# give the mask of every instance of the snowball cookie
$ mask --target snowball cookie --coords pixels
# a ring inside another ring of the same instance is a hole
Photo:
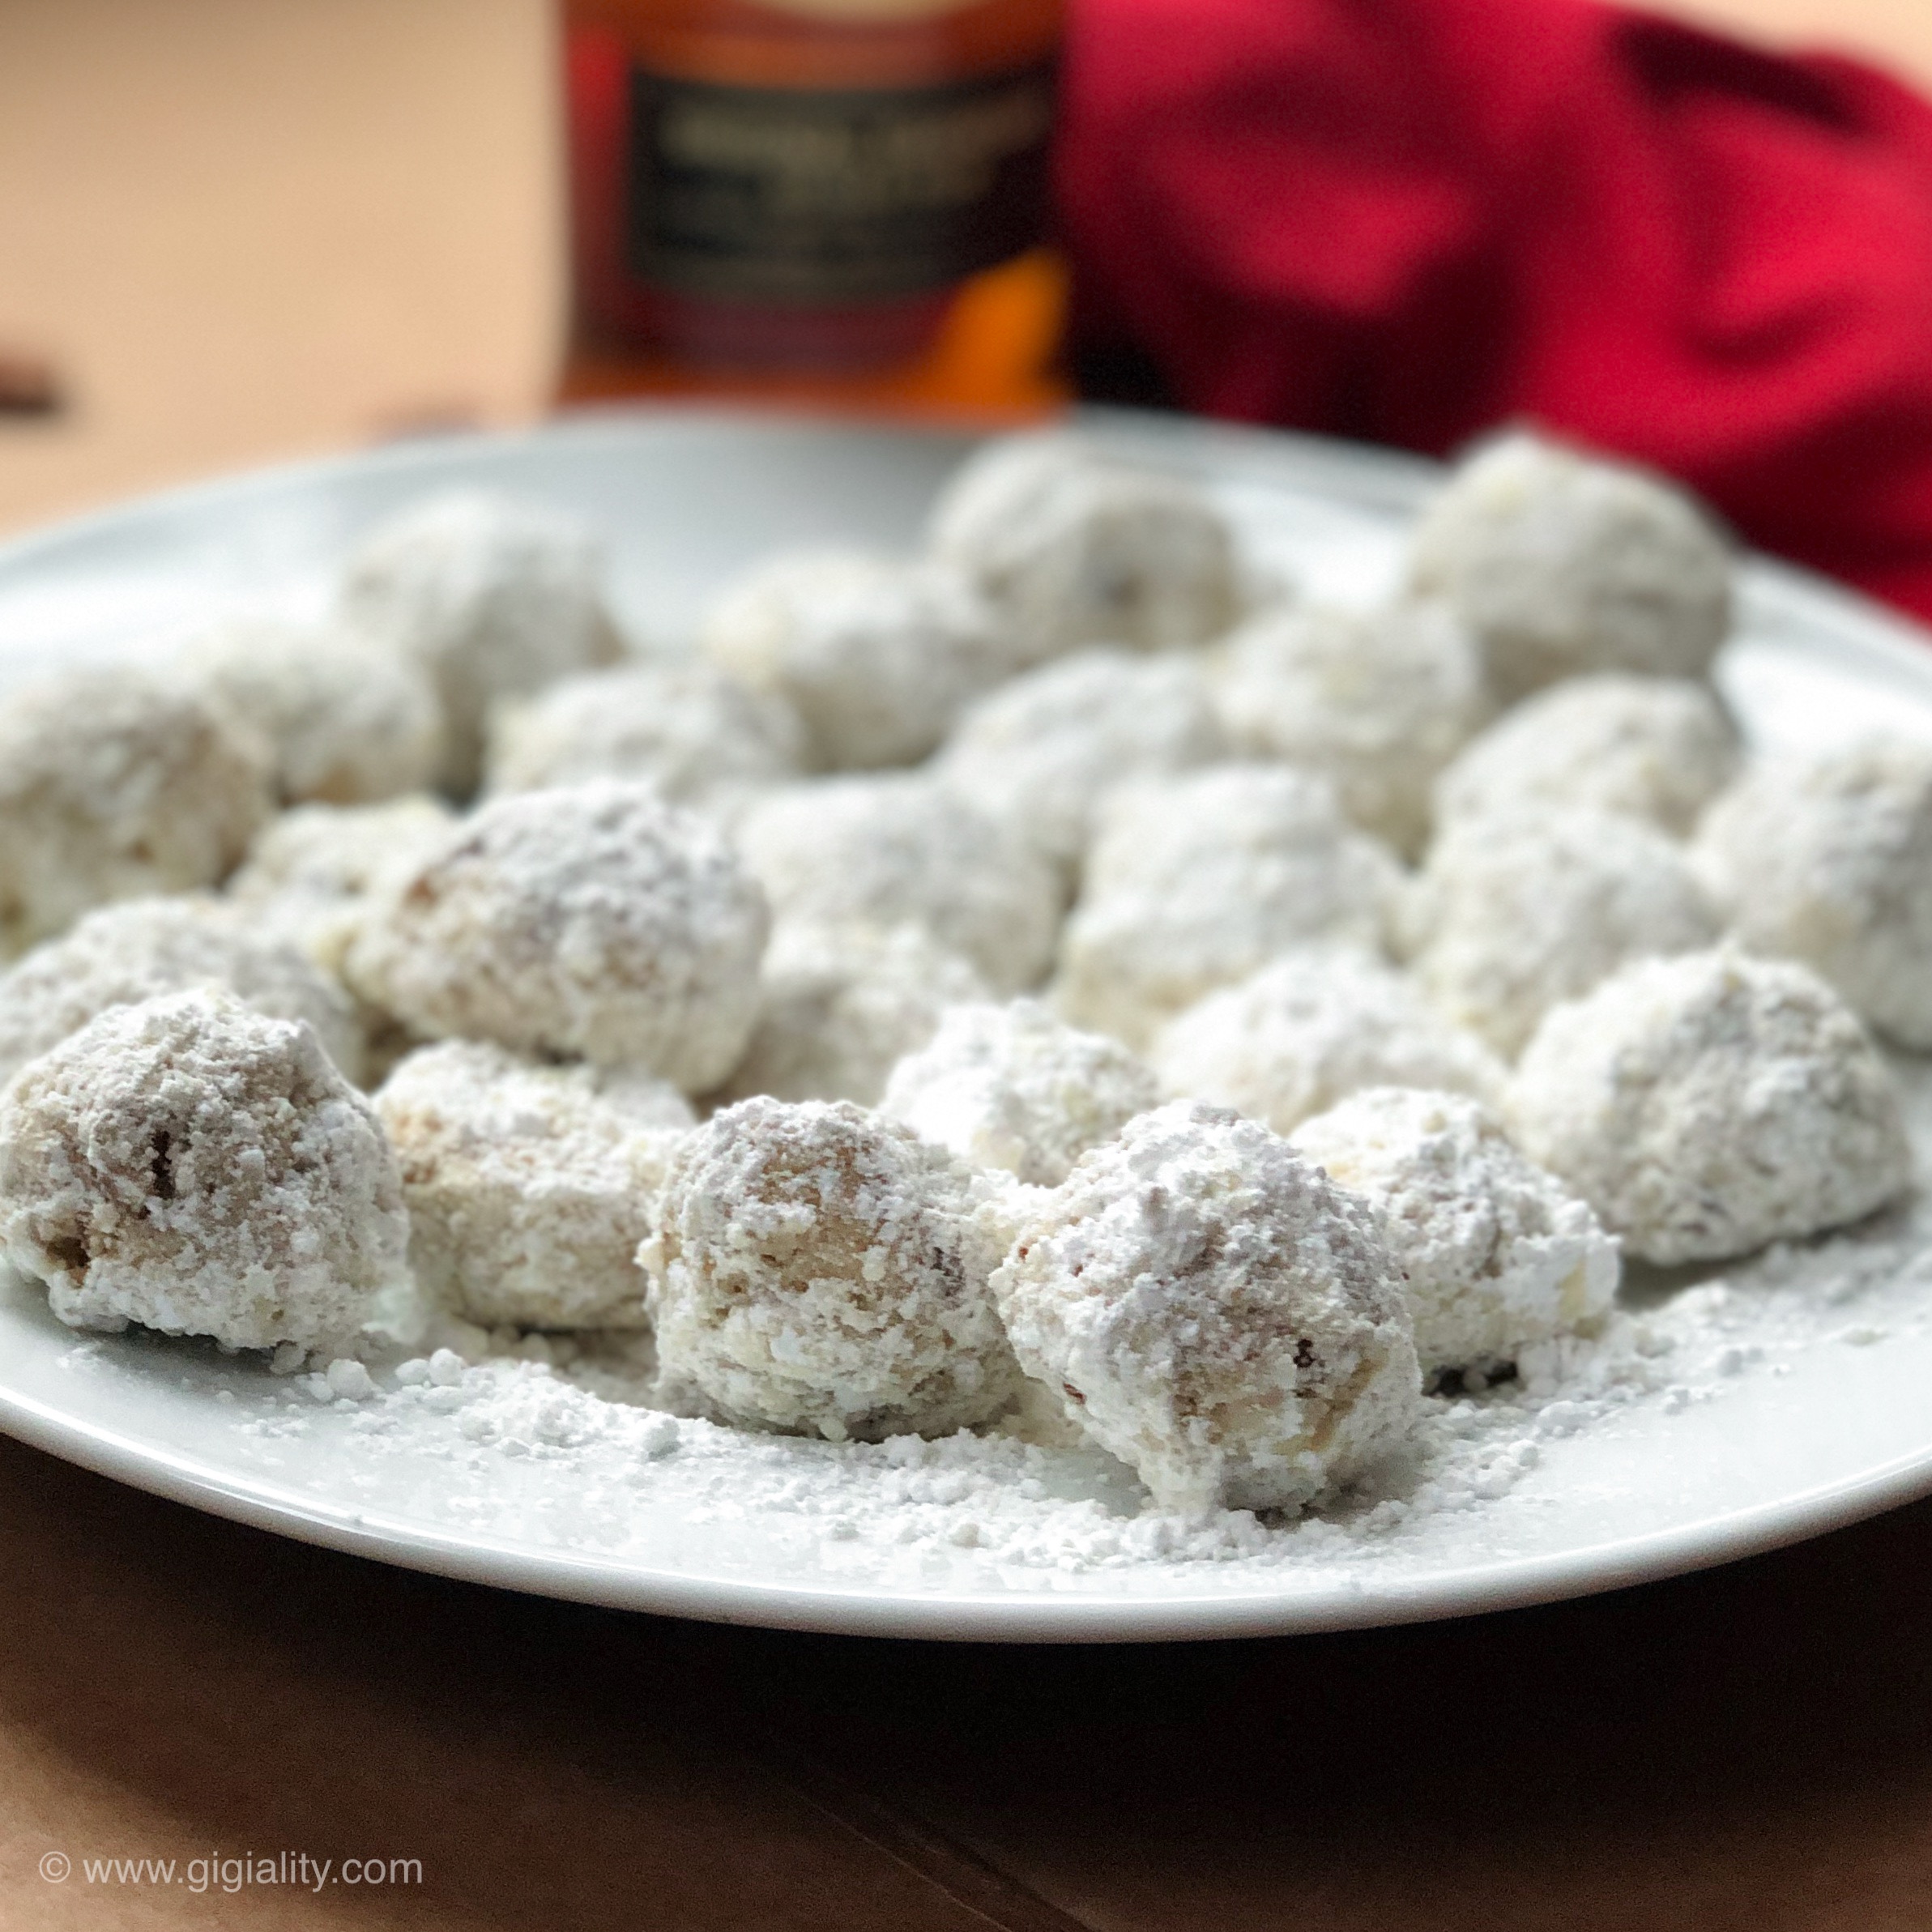
[[[531,699],[504,702],[492,714],[486,757],[485,788],[497,794],[607,778],[649,782],[672,802],[730,817],[759,792],[797,778],[803,770],[804,736],[799,720],[787,702],[751,692],[710,665],[695,661],[640,663],[564,678]]]
[[[1640,470],[1585,455],[1526,433],[1512,433],[1488,443],[1461,463],[1419,521],[1411,550],[1410,585],[1419,592],[1444,595],[1482,644],[1490,684],[1506,702],[1567,676],[1606,668],[1691,678],[1704,675],[1730,627],[1733,562],[1727,538],[1686,493]]]
[[[1720,929],[1717,915],[1675,844],[1646,823],[1610,813],[1561,809],[1535,820],[1472,820],[1451,826],[1437,842],[1403,909],[1400,923],[1414,975],[1426,993],[1452,1020],[1477,1032],[1498,1052],[1513,1059],[1551,1005],[1584,992],[1632,958],[1692,951],[1711,945]]]
[[[1010,682],[970,709],[940,756],[936,770],[960,794],[1023,831],[1030,842],[1066,873],[1076,872],[1090,839],[1094,809],[1105,793],[1124,779],[1190,770],[1226,756],[1227,747],[1204,672],[1190,658],[1137,659],[1120,650],[1096,649],[1076,654]]]
[[[199,989],[109,1010],[23,1069],[0,1095],[0,1243],[14,1269],[47,1285],[53,1314],[71,1326],[118,1332],[133,1321],[168,1333],[206,1335],[230,1347],[341,1350],[373,1312],[377,1297],[407,1282],[407,1222],[396,1163],[373,1112],[329,1060],[312,1028],[259,1013],[226,994]]]
[[[1715,692],[1704,682],[1611,672],[1564,680],[1518,705],[1472,742],[1440,776],[1435,788],[1438,822],[1508,814],[1538,818],[1553,807],[1578,807],[1644,818],[1674,837],[1687,837],[1704,808],[1731,780],[1740,759],[1736,730]]]
[[[590,1068],[534,1064],[489,1043],[452,1041],[419,1050],[399,1063],[374,1102],[397,1157],[411,1225],[410,1256],[420,1286],[463,1318],[486,1327],[636,1329],[649,1325],[637,1249],[653,1228],[655,1200],[677,1143],[695,1123],[689,1106],[675,1090],[655,1080],[614,1081]]]
[[[1594,1324],[1609,1311],[1621,1273],[1618,1247],[1588,1206],[1515,1149],[1486,1108],[1465,1095],[1390,1086],[1364,1090],[1300,1126],[1292,1143],[1340,1186],[1365,1198],[1381,1213],[1383,1238],[1405,1278],[1418,1358],[1425,1376],[1449,1368],[1491,1368],[1513,1363],[1522,1347]]]
[[[1508,1115],[1518,1145],[1584,1196],[1631,1254],[1660,1265],[1723,1258],[1857,1220],[1900,1196],[1910,1183],[1911,1157],[1892,1078],[1857,1019],[1822,981],[1797,963],[1761,961],[1725,950],[1638,963],[1548,1015],[1525,1053],[1508,1092]]]
[[[466,796],[477,785],[487,715],[495,701],[528,693],[566,674],[614,662],[625,652],[601,599],[602,560],[597,544],[579,525],[543,507],[485,493],[463,491],[438,496],[405,510],[367,537],[348,562],[339,593],[339,614],[347,626],[415,660],[433,677],[445,709],[446,736],[441,782],[452,792]]]
[[[1148,650],[1198,644],[1221,635],[1241,615],[1240,568],[1231,531],[1222,513],[1199,488],[1178,477],[1137,465],[1064,431],[1009,437],[984,446],[952,478],[934,508],[928,529],[933,553],[968,574],[1004,617],[1034,661],[1086,643],[1109,642]]]
[[[1158,1034],[1153,1051],[1154,1066],[1166,1094],[1227,1105],[1284,1134],[1360,1089],[1384,1085],[1445,1089],[1491,1100],[1500,1094],[1507,1071],[1478,1039],[1431,1009],[1410,980],[1366,951],[1342,945],[1298,948],[1243,982],[1213,993],[1172,1020]]]
[[[348,952],[384,890],[401,882],[448,842],[457,818],[441,800],[423,795],[364,807],[303,806],[280,814],[263,827],[249,847],[247,860],[228,881],[226,896],[270,928],[296,942],[322,970],[340,981]]]
[[[1329,776],[1349,817],[1411,856],[1426,843],[1431,821],[1430,787],[1435,775],[1487,719],[1491,710],[1478,652],[1463,628],[1440,603],[1410,602],[1359,612],[1329,606],[1291,608],[1252,620],[1226,642],[1213,691],[1222,719],[1236,749],[1247,756],[1282,759]]]
[[[926,775],[892,774],[826,779],[776,792],[749,811],[739,829],[740,847],[780,920],[822,924],[919,925],[942,947],[967,958],[997,993],[1013,993],[1036,983],[1051,962],[1059,923],[1061,892],[1057,876],[1015,828],[989,816]]]
[[[1399,879],[1399,867],[1383,845],[1346,823],[1327,781],[1290,767],[1231,765],[1120,789],[1102,807],[1081,897],[1064,932],[1056,1000],[1064,1017],[1143,1047],[1165,1021],[1219,987],[1241,980],[1290,948],[1325,939],[1377,947]]]
[[[215,885],[234,868],[272,806],[265,750],[257,738],[175,680],[131,665],[62,672],[0,698],[0,956],[10,956],[64,928],[89,907],[113,900]]]
[[[441,701],[424,669],[406,658],[337,629],[299,625],[265,618],[240,618],[220,625],[185,646],[178,662],[183,679],[211,702],[227,709],[271,747],[276,789],[284,802],[321,801],[348,805],[378,800],[421,789],[433,782],[442,761],[444,732]]]
[[[726,591],[702,627],[701,646],[715,663],[751,689],[787,702],[804,721],[811,763],[821,770],[906,766],[923,759],[939,744],[967,703],[1016,672],[1023,663],[999,618],[961,573],[931,561],[903,562],[854,551],[783,552],[757,565]]]
[[[364,996],[421,1035],[489,1039],[516,1050],[647,1070],[693,1094],[714,1087],[741,1056],[757,1012],[758,966],[768,924],[763,898],[720,836],[701,820],[664,804],[650,787],[603,783],[513,795],[484,805],[373,912],[346,962],[351,983]]]
[[[1021,1000],[1006,1004],[974,1002],[953,1005],[945,1013],[928,1045],[898,1061],[887,1084],[880,1111],[980,1168],[1004,1170],[1029,1184],[1053,1186],[1063,1181],[1078,1155],[1117,1134],[1130,1119],[1156,1105],[1159,1097],[1152,1071],[1114,1040],[1064,1025],[1039,1002]]]
[[[1712,807],[1700,828],[1691,862],[1729,915],[1733,935],[1750,950],[1799,958],[1819,974],[1870,1024],[1908,1047],[1932,1049],[1932,748],[1911,740],[1872,740],[1845,749],[1753,768]]]
[[[744,1056],[722,1092],[727,1100],[763,1094],[785,1100],[846,1099],[869,1107],[878,1101],[896,1060],[928,1043],[949,1003],[985,998],[986,984],[973,966],[914,924],[884,930],[863,926],[781,923],[774,929],[763,962],[760,1017]]]
[[[362,1026],[346,994],[320,973],[299,949],[237,910],[216,900],[182,895],[126,901],[90,912],[63,935],[36,947],[0,976],[0,1081],[106,1010],[199,987],[224,989],[262,1014],[312,1025],[329,1056],[350,1081],[360,1083],[365,1068]]]
[[[975,1227],[970,1172],[944,1150],[851,1104],[750,1099],[719,1112],[684,1142],[671,1166],[655,1238],[643,1247],[665,1390],[739,1426],[842,1439],[950,1433],[996,1416],[1016,1397],[1021,1380],[986,1284],[992,1255]]]
[[[1269,1130],[1216,1107],[1178,1102],[1138,1116],[1117,1138],[1084,1153],[1060,1188],[1026,1198],[1016,1240],[991,1280],[1014,1349],[1026,1372],[1061,1392],[1068,1413],[1094,1439],[1137,1470],[1160,1505],[1171,1509],[1293,1508],[1347,1478],[1401,1441],[1419,1410],[1419,1375],[1400,1271],[1377,1233],[1375,1213]]]

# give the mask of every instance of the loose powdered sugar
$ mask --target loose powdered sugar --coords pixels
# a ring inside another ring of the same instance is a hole
[[[1425,1398],[1406,1445],[1356,1482],[1296,1516],[1224,1509],[1182,1516],[1154,1507],[1132,1474],[1103,1452],[1021,1420],[932,1441],[902,1435],[875,1445],[749,1434],[656,1409],[648,1344],[461,1335],[462,1355],[446,1349],[373,1369],[374,1394],[353,1397],[323,1374],[274,1384],[239,1364],[220,1372],[232,1434],[270,1469],[307,1444],[326,1449],[332,1489],[371,1500],[420,1484],[439,1520],[458,1534],[523,1536],[583,1556],[663,1564],[668,1547],[710,1575],[767,1577],[775,1560],[842,1589],[1121,1593],[1374,1587],[1377,1579],[1496,1560],[1521,1550],[1560,1488],[1609,1498],[1627,1439],[1691,1423],[1828,1352],[1932,1332],[1932,1210],[1922,1193],[1910,1209],[1813,1244],[1781,1245],[1686,1288],[1632,1283],[1600,1333],[1524,1349],[1516,1379]],[[153,1376],[173,1358],[151,1343],[133,1363],[79,1341],[68,1356],[75,1374]],[[1932,1145],[1932,1077],[1902,1061],[1921,1150]]]

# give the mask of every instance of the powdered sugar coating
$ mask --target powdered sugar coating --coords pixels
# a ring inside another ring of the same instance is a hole
[[[1156,1106],[1159,1097],[1152,1071],[1115,1040],[1065,1026],[1039,1002],[1022,1000],[1004,1004],[979,1002],[955,1004],[945,1012],[928,1044],[898,1061],[886,1085],[880,1111],[979,1167],[1005,1171],[1030,1185],[1054,1186],[1064,1180],[1078,1155],[1117,1134],[1132,1117]]]
[[[1059,923],[1060,898],[1058,878],[1017,830],[923,774],[881,774],[826,779],[776,792],[748,813],[739,830],[740,847],[780,919],[824,925],[920,926],[941,946],[968,959],[996,992],[1010,994],[1036,983],[1051,962]]]
[[[535,1064],[486,1043],[443,1042],[403,1059],[376,1098],[375,1108],[397,1155],[411,1221],[411,1258],[421,1287],[477,1324],[557,1329],[646,1327],[646,1278],[635,1255],[653,1226],[656,1200],[676,1146],[695,1119],[676,1090],[656,1081],[613,1081],[589,1068]]]
[[[125,901],[96,910],[62,935],[32,949],[0,977],[0,1082],[108,1009],[200,987],[224,989],[260,1013],[311,1025],[331,1060],[351,1081],[360,1083],[365,1070],[362,1027],[348,997],[288,941],[217,899],[180,896]]]
[[[109,1010],[23,1069],[0,1096],[0,1235],[11,1266],[47,1286],[53,1313],[69,1325],[117,1331],[134,1321],[169,1333],[207,1335],[232,1347],[341,1350],[384,1294],[407,1280],[407,1223],[395,1163],[373,1114],[327,1059],[313,1029],[260,1014],[230,996],[200,989]]]
[[[1727,540],[1689,497],[1659,477],[1519,433],[1490,441],[1463,463],[1422,517],[1413,539],[1410,582],[1418,591],[1445,596],[1482,644],[1490,682],[1506,701],[1579,672],[1617,669],[1665,676],[1702,676],[1730,628],[1733,563]]]
[[[1491,714],[1479,654],[1465,631],[1442,604],[1408,601],[1361,612],[1315,604],[1253,619],[1226,641],[1213,691],[1221,717],[1236,751],[1248,756],[1282,759],[1329,777],[1348,817],[1405,855],[1418,853],[1429,835],[1431,781]]]
[[[1479,1034],[1499,1053],[1512,1059],[1552,1005],[1583,993],[1631,959],[1696,950],[1714,941],[1721,922],[1676,845],[1648,825],[1620,815],[1559,808],[1538,818],[1478,819],[1452,825],[1437,842],[1403,909],[1401,924],[1414,973],[1425,992],[1449,1017]]]
[[[0,956],[10,956],[65,928],[91,906],[123,898],[216,885],[240,860],[254,832],[272,811],[266,749],[253,735],[177,682],[133,665],[62,672],[0,698]]]
[[[1583,1195],[1632,1254],[1662,1265],[1733,1256],[1859,1219],[1900,1196],[1910,1183],[1911,1156],[1894,1082],[1857,1018],[1806,967],[1719,949],[1631,966],[1587,996],[1553,1009],[1526,1051],[1508,1095],[1508,1122],[1519,1146]]]
[[[1230,1107],[1283,1134],[1359,1090],[1384,1085],[1448,1090],[1490,1100],[1500,1094],[1506,1069],[1475,1035],[1451,1023],[1430,1007],[1410,979],[1359,948],[1325,946],[1297,949],[1243,981],[1212,994],[1171,1021],[1156,1039],[1152,1060],[1165,1092]]]
[[[1182,479],[1132,464],[1076,436],[1051,431],[1005,437],[982,447],[952,478],[932,513],[928,537],[935,554],[969,574],[1012,627],[1034,660],[1094,642],[1153,650],[1202,642],[1222,634],[1240,615],[1240,572],[1228,522],[1205,494]]]
[[[340,980],[348,953],[379,898],[449,842],[456,817],[438,799],[417,795],[361,808],[305,805],[275,817],[255,836],[245,863],[228,882],[228,897],[255,919],[299,945],[322,970]]]
[[[785,702],[753,692],[709,664],[696,661],[645,662],[564,678],[529,699],[505,701],[492,714],[485,762],[485,790],[500,793],[608,779],[650,783],[671,802],[730,817],[766,790],[797,779],[804,768],[804,736],[797,715]]]
[[[655,1239],[645,1249],[663,1382],[723,1418],[753,1428],[867,1440],[900,1434],[944,1435],[990,1418],[1013,1399],[1020,1379],[985,1282],[991,1257],[975,1226],[969,1172],[949,1154],[847,1102],[787,1102],[752,1098],[719,1113],[685,1141],[671,1168]]]
[[[1288,766],[1233,765],[1118,789],[1101,808],[1081,896],[1064,932],[1056,1001],[1066,1017],[1142,1047],[1166,1020],[1220,987],[1240,981],[1290,948],[1325,940],[1377,947],[1401,874],[1387,848],[1343,820],[1327,781]]]
[[[441,699],[424,670],[404,656],[336,629],[299,625],[272,619],[242,617],[220,625],[184,646],[178,667],[186,681],[211,702],[230,711],[272,749],[275,789],[284,802],[367,803],[419,790],[433,783],[443,760],[444,728]]]
[[[758,964],[768,926],[764,899],[722,838],[703,821],[666,804],[650,787],[606,783],[510,795],[484,804],[373,913],[347,962],[350,979],[363,996],[423,1036],[486,1039],[526,1053],[576,1057],[655,1073],[691,1094],[706,1091],[723,1079],[742,1054],[757,1013]]]
[[[1911,1048],[1932,1048],[1932,749],[1912,740],[1871,739],[1844,749],[1753,767],[1713,806],[1700,828],[1691,860],[1729,918],[1732,934],[1750,950],[1798,958],[1825,979],[1870,1024]]]
[[[1162,1508],[1179,1510],[1296,1507],[1354,1474],[1400,1443],[1419,1412],[1419,1376],[1400,1273],[1376,1231],[1373,1213],[1267,1129],[1218,1107],[1178,1102],[1139,1116],[1116,1138],[1084,1154],[1060,1188],[1028,1198],[1013,1245],[992,1280],[1021,1367],[1062,1395],[1069,1414],[1097,1441],[1135,1469]]]
[[[1089,842],[1094,809],[1108,791],[1127,778],[1184,771],[1225,757],[1228,748],[1203,670],[1191,658],[1137,659],[1120,650],[1095,649],[1080,652],[1017,679],[968,710],[942,753],[936,768],[948,783],[979,807],[1015,826],[1067,873],[1075,872]]]
[[[782,552],[755,566],[723,594],[705,621],[701,643],[711,659],[747,686],[788,703],[804,723],[810,762],[822,770],[876,769],[916,763],[938,746],[966,705],[1020,668],[1021,659],[1000,621],[963,574],[936,561],[903,561],[847,550]]]
[[[1731,781],[1740,760],[1736,729],[1712,689],[1703,681],[1610,672],[1567,679],[1528,698],[1473,741],[1442,774],[1435,788],[1438,821],[1512,815],[1533,817],[1554,807],[1576,807],[1638,817],[1674,837],[1687,837],[1706,805]]]
[[[727,1100],[763,1094],[785,1100],[844,1099],[869,1107],[878,1101],[896,1060],[926,1045],[950,1002],[983,999],[987,988],[970,962],[943,947],[919,926],[907,924],[887,929],[781,922],[774,929],[762,966],[761,1013],[746,1051],[722,1091]]]
[[[412,659],[432,677],[443,704],[446,734],[441,783],[459,796],[473,791],[479,778],[486,719],[496,702],[528,693],[566,674],[615,662],[625,653],[602,601],[603,560],[595,541],[574,521],[536,505],[483,491],[463,490],[435,497],[405,509],[365,538],[349,561],[339,591],[339,612],[345,626]]]
[[[1340,1186],[1363,1196],[1380,1212],[1383,1238],[1403,1273],[1423,1375],[1449,1368],[1491,1368],[1515,1361],[1520,1350],[1596,1324],[1610,1310],[1621,1273],[1618,1247],[1587,1205],[1516,1150],[1486,1107],[1465,1095],[1390,1086],[1363,1090],[1300,1126],[1292,1143]]]

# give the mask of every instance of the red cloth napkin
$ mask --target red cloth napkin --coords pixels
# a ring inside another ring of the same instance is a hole
[[[1150,356],[1179,402],[1204,412],[1444,452],[1502,419],[1527,419],[1671,471],[1708,497],[1752,540],[1932,616],[1932,105],[1879,73],[1836,57],[1777,58],[1674,23],[1573,0],[1073,0],[1058,194],[1086,343],[1129,343]]]

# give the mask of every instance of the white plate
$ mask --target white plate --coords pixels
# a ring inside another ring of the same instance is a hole
[[[981,1639],[1099,1640],[1275,1633],[1446,1616],[1596,1591],[1712,1563],[1840,1525],[1932,1491],[1932,1288],[1918,1281],[1916,1236],[1888,1235],[1732,1277],[1729,1299],[1653,1294],[1655,1333],[1593,1410],[1467,1411],[1480,1440],[1452,1480],[1499,1491],[1373,1534],[1358,1520],[1280,1536],[1263,1558],[1130,1562],[1108,1556],[1092,1525],[1132,1498],[1095,1457],[1048,1458],[1046,1501],[1081,1532],[1017,1556],[920,1534],[896,1555],[873,1532],[950,1493],[945,1467],[893,1474],[875,1513],[862,1486],[839,1521],[776,1487],[784,1471],[841,1452],[745,1438],[744,1455],[717,1435],[608,1478],[540,1439],[527,1455],[462,1436],[459,1414],[390,1435],[369,1433],[367,1411],[318,1406],[256,1367],[152,1338],[76,1338],[22,1289],[0,1294],[0,1430],[118,1479],[245,1521],[383,1560],[543,1593],[693,1616],[838,1631]],[[726,574],[778,544],[830,539],[911,543],[933,488],[966,446],[961,438],[684,412],[588,418],[526,436],[423,444],[186,490],[35,535],[0,549],[0,683],[53,662],[151,650],[228,608],[318,608],[344,545],[369,523],[423,492],[458,482],[503,485],[580,512],[608,534],[622,614],[641,631],[675,640]],[[1402,527],[1433,473],[1419,461],[1299,437],[1109,414],[1098,430],[1213,484],[1263,551],[1320,591],[1359,598],[1391,580]],[[1805,745],[1846,736],[1872,722],[1932,735],[1932,659],[1912,625],[1798,571],[1754,562],[1723,682],[1759,741]],[[1537,1454],[1506,1452],[1512,1431]]]

